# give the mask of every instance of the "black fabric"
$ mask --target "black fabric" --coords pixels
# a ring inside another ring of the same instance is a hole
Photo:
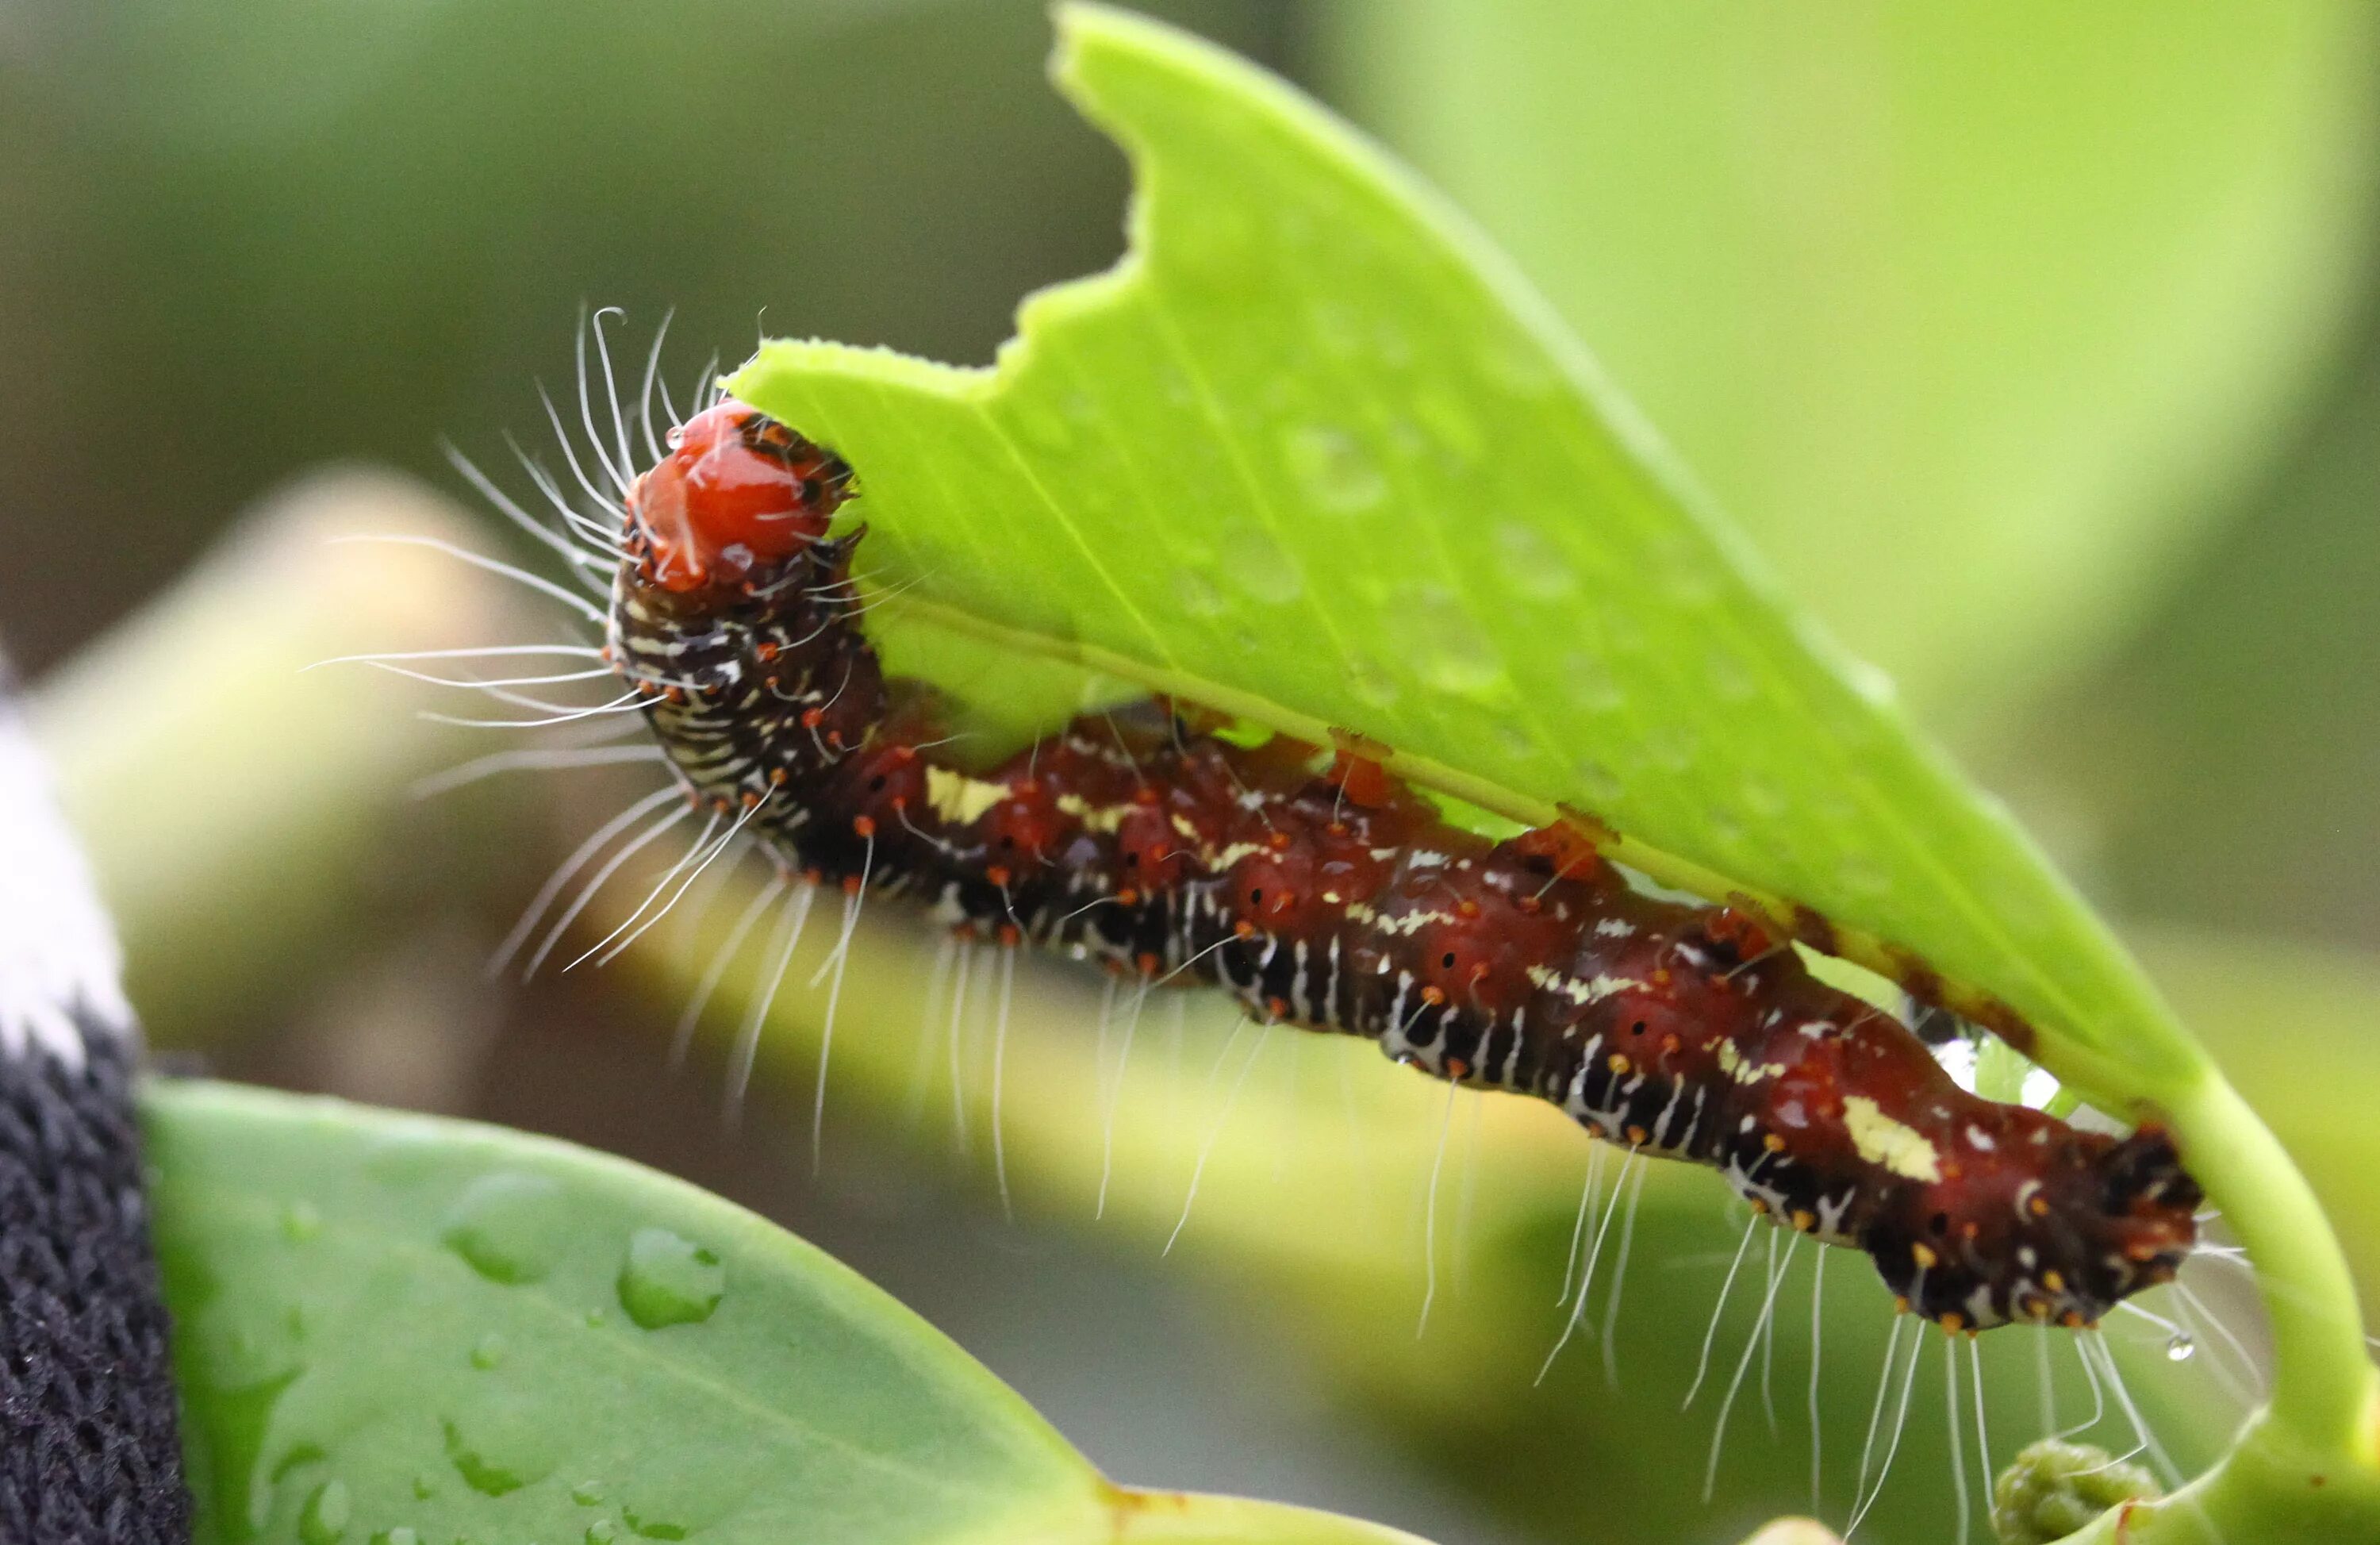
[[[132,1104],[133,1052],[128,1032],[96,1025],[86,1027],[87,1060],[72,1069],[46,1050],[0,1055],[0,1541],[7,1545],[79,1545],[86,1541],[168,1545],[189,1537],[189,1504],[181,1478],[175,1394],[167,1349],[167,1321],[147,1232],[138,1133]]]

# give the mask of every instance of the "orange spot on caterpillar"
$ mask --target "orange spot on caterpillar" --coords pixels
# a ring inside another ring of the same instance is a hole
[[[1396,790],[1383,765],[1392,753],[1384,744],[1352,731],[1332,727],[1329,732],[1337,750],[1324,778],[1346,799],[1363,808],[1378,809],[1390,805]]]

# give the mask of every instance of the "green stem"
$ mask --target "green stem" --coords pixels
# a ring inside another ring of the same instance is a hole
[[[2066,1545],[2180,1545],[2183,1541],[2339,1541],[2380,1539],[2380,1375],[2368,1356],[2353,1283],[2338,1242],[2310,1187],[2271,1132],[2221,1075],[2213,1071],[2164,1111],[2181,1142],[2185,1160],[2255,1264],[2274,1342],[2274,1393],[2219,1466],[2170,1499],[2107,1514]]]
[[[2309,1449],[2349,1456],[2366,1467],[2380,1470],[2380,1447],[2373,1421],[2380,1383],[2367,1354],[2354,1285],[2345,1259],[2313,1193],[2275,1137],[2227,1080],[2211,1071],[2196,1089],[2168,1111],[2187,1162],[2256,1267],[2274,1340],[2276,1381],[2268,1420],[2276,1430]]]

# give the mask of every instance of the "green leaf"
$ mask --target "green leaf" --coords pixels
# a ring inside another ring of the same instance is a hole
[[[1906,981],[1947,978],[1952,1001],[2026,1039],[2016,1015],[2038,1026],[2041,1057],[2114,1104],[2180,1089],[2204,1065],[2136,968],[2022,833],[1910,729],[1879,677],[1861,674],[1781,598],[1746,546],[1704,510],[1661,450],[1536,297],[1453,210],[1279,80],[1168,29],[1097,8],[1064,10],[1058,83],[1133,156],[1139,180],[1128,255],[1115,270],[1030,297],[995,370],[962,370],[835,344],[772,342],[733,380],[735,393],[833,444],[860,469],[872,571],[905,590],[873,617],[896,668],[919,627],[1135,681],[1319,742],[1337,725],[1394,748],[1398,772],[1511,819],[1543,824],[1568,804],[1618,829],[1621,860],[1705,895],[1744,893],[1782,920],[1799,902],[1828,919],[1803,931]],[[1042,701],[1044,724],[1073,710],[1074,684]]]
[[[2365,278],[2374,141],[2373,7],[2348,0],[2201,0],[2182,7],[1966,0],[1809,13],[1571,0],[1415,0],[1328,9],[1319,49],[1326,83],[1480,218],[1556,303],[1813,608],[1858,652],[1886,666],[1931,721],[1967,724],[2114,639],[2210,516],[2228,511],[2327,355]]]
[[[505,1131],[203,1083],[158,1083],[145,1098],[159,1247],[173,1313],[190,1469],[205,1540],[420,1540],[636,1539],[1043,1542],[1135,1540],[1394,1545],[1396,1532],[1265,1502],[1125,1491],[1110,1485],[1010,1391],[921,1320],[819,1251],[739,1208],[624,1162]]]
[[[1911,729],[1890,697],[1785,602],[1742,540],[1718,522],[1548,309],[1457,213],[1278,79],[1165,28],[1092,6],[1062,9],[1058,84],[1125,147],[1138,176],[1126,258],[1112,271],[1030,297],[995,369],[967,371],[836,344],[772,342],[731,382],[735,394],[832,444],[857,467],[879,544],[869,566],[903,597],[872,619],[897,661],[905,627],[924,627],[1166,691],[1318,744],[1347,729],[1391,748],[1396,772],[1500,816],[1542,824],[1575,805],[1620,832],[1611,854],[1661,882],[1746,903],[1832,951],[1931,991],[2116,1109],[2169,1119],[2196,1174],[2266,1272],[2279,1372],[2273,1403],[2212,1493],[2250,1518],[2259,1497],[2321,1471],[2379,1476],[2380,1388],[2357,1340],[2351,1281],[2309,1188],[2101,924],[2008,818]]]

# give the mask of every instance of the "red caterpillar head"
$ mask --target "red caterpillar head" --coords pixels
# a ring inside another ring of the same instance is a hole
[[[771,568],[823,537],[850,484],[850,468],[781,422],[737,400],[723,399],[670,434],[671,454],[635,482],[626,501],[631,548],[638,575],[645,583],[676,593],[739,584],[756,572]]]

